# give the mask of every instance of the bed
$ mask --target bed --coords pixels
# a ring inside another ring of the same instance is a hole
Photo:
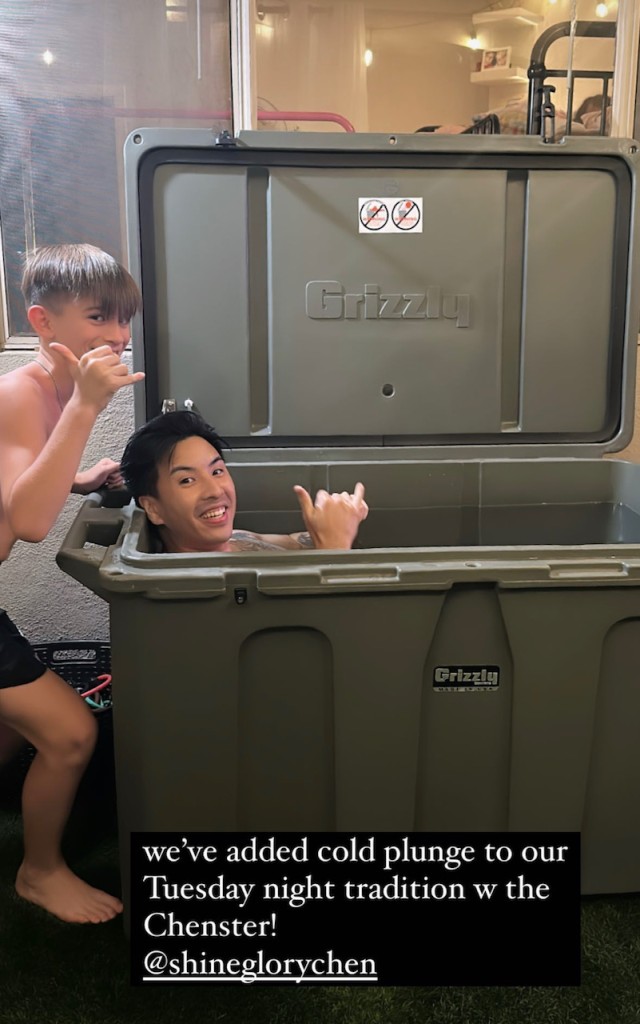
[[[571,35],[571,21],[554,24],[538,38],[533,46],[527,73],[529,84],[527,94],[509,101],[499,108],[476,115],[470,125],[426,125],[416,130],[420,132],[521,135],[526,134],[542,135],[550,141],[569,135],[607,135],[610,131],[613,70],[573,70],[570,78],[566,69],[549,68],[546,64],[547,53],[552,44]],[[575,25],[575,37],[615,39],[616,26],[614,22],[595,22],[577,21]],[[574,108],[576,82],[593,81],[598,88]],[[567,79],[567,100],[563,108],[557,106],[554,95],[556,79]]]
[[[566,69],[549,69],[545,62],[548,50],[554,42],[571,35],[571,22],[565,21],[552,26],[539,37],[534,45],[528,70],[529,86],[527,104],[526,134],[545,134],[545,120],[550,117],[549,104],[553,105],[550,91],[551,79],[567,79],[567,94],[566,111],[563,115],[566,129],[562,134],[592,134],[606,135],[610,130],[610,108],[613,71],[589,70],[573,70],[570,79]],[[578,21],[575,25],[575,36],[585,38],[615,38],[616,22],[594,22]],[[593,103],[590,110],[582,111],[583,103],[574,112],[574,95],[576,82],[590,79],[599,86],[593,97],[598,96],[599,102]]]

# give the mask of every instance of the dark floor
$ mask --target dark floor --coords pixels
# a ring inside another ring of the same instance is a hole
[[[129,981],[129,949],[120,920],[101,926],[66,926],[15,896],[12,883],[21,855],[20,821],[17,809],[20,768],[4,775],[0,795],[0,1024],[184,1024],[193,1022],[235,1024],[314,1024],[319,1021],[340,1024],[640,1024],[640,895],[585,899],[582,910],[582,986],[563,989],[531,988],[376,988],[197,985],[131,988]],[[108,755],[89,770],[70,823],[65,852],[76,870],[91,882],[116,892],[119,882],[112,776]],[[426,956],[437,936],[430,933],[427,912],[423,933],[409,940],[424,943]],[[491,942],[491,935],[482,935],[478,942]]]

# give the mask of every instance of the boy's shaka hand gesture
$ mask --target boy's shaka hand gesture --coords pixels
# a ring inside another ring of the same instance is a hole
[[[144,372],[131,372],[109,345],[102,345],[83,354],[80,359],[65,345],[58,342],[50,342],[49,348],[58,354],[66,361],[75,385],[75,390],[82,401],[94,407],[99,412],[104,409],[115,392],[123,387],[143,380],[145,376]]]

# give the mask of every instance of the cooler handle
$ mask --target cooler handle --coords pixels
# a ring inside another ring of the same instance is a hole
[[[595,562],[578,564],[573,563],[555,564],[551,563],[549,567],[549,579],[582,580],[586,581],[596,579],[627,579],[630,575],[630,566],[622,562]]]
[[[275,593],[313,592],[341,587],[362,586],[373,586],[378,587],[387,583],[396,584],[401,580],[398,566],[382,566],[376,569],[370,567],[339,569],[335,567],[321,567],[311,570],[294,569],[285,572],[261,571],[257,573],[257,588],[262,593]]]
[[[100,584],[100,569],[108,548],[117,542],[127,518],[124,508],[104,508],[102,504],[103,496],[95,491],[87,497],[68,531],[56,556],[56,562],[62,570],[98,595],[104,598],[104,589]],[[97,544],[97,548],[86,548],[85,544]]]

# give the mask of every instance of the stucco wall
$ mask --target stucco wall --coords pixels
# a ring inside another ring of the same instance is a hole
[[[33,642],[65,640],[108,640],[108,608],[106,604],[60,570],[55,563],[55,556],[83,498],[77,495],[70,495],[57,524],[45,542],[36,545],[17,542],[8,562],[0,567],[0,606],[7,610],[16,623]],[[125,388],[116,395],[96,423],[81,467],[86,469],[102,457],[119,458],[134,425],[132,388]],[[16,351],[0,353],[0,373],[5,373],[33,358],[33,353]]]

